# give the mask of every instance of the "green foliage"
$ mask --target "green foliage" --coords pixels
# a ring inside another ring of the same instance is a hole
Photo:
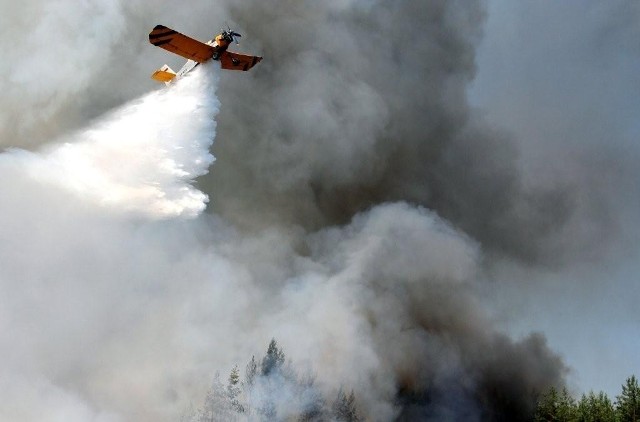
[[[268,346],[267,352],[262,361],[261,366],[261,375],[266,376],[270,375],[274,371],[281,369],[284,363],[285,359],[285,355],[283,351],[279,348],[275,339],[272,339]]]
[[[257,362],[256,364],[255,356],[252,356],[251,361],[247,364],[245,372],[245,382],[247,386],[251,386],[254,384],[255,378],[257,374]]]
[[[621,395],[617,396],[616,405],[616,414],[619,422],[636,422],[640,421],[640,389],[637,378],[634,375],[627,379],[626,382],[622,387],[622,391]]]
[[[315,376],[308,372],[307,374],[300,377],[296,377],[297,381],[296,381],[302,391],[304,391],[304,401],[305,405],[298,419],[298,422],[305,422],[326,421],[327,419],[325,412],[326,410],[326,403],[319,390],[315,388]]]
[[[622,393],[616,399],[615,405],[604,392],[597,393],[591,392],[587,395],[583,395],[577,403],[568,393],[566,389],[559,391],[554,388],[549,389],[545,394],[541,395],[538,401],[534,417],[534,422],[640,422],[640,388],[636,376],[630,376],[622,386]]]
[[[219,373],[216,373],[211,387],[207,394],[204,405],[196,414],[193,410],[185,412],[181,422],[200,422],[281,421],[312,422],[328,421],[345,422],[358,422],[362,420],[357,411],[354,391],[347,395],[342,389],[330,409],[319,388],[315,387],[315,376],[312,372],[299,376],[290,364],[285,365],[285,354],[275,340],[271,340],[259,367],[254,355],[247,365],[243,383],[238,367],[234,366],[230,372],[226,386],[221,382]]]
[[[558,400],[558,393],[554,386],[551,389],[541,396],[538,400],[534,417],[534,422],[551,421],[555,420],[557,414]]]
[[[235,412],[240,413],[244,413],[244,407],[240,401],[240,396],[242,392],[242,386],[240,382],[240,378],[239,371],[237,365],[233,367],[229,377],[227,388],[227,396],[230,403],[231,407]]]
[[[534,422],[573,422],[577,420],[577,409],[575,401],[564,388],[561,392],[552,387],[547,393],[542,395],[538,402],[537,408],[534,417]]]
[[[223,384],[220,379],[220,374],[216,371],[212,385],[206,397],[204,405],[199,414],[198,422],[225,422],[231,420],[231,407]]]
[[[616,422],[615,411],[614,407],[610,399],[605,393],[601,392],[597,395],[593,391],[586,395],[583,394],[580,400],[577,404],[577,422]]]
[[[355,396],[353,390],[348,396],[341,387],[332,407],[333,416],[337,422],[358,422],[361,420],[358,414],[355,404]]]

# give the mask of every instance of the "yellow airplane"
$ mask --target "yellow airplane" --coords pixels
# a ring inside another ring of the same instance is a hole
[[[230,44],[234,41],[238,44],[236,38],[242,36],[228,28],[217,35],[210,41],[203,43],[162,25],[157,25],[149,34],[150,43],[187,59],[187,63],[176,73],[166,64],[152,74],[152,78],[158,81],[168,83],[174,79],[183,76],[200,64],[212,59],[220,62],[223,69],[246,71],[250,69],[262,60],[262,57],[235,53],[227,50]]]

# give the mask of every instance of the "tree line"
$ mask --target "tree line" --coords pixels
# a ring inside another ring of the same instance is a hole
[[[534,417],[534,422],[640,422],[640,389],[636,376],[630,376],[622,386],[622,391],[613,402],[604,392],[583,394],[579,400],[574,399],[565,388],[561,390],[552,388],[544,394],[538,400]]]
[[[364,420],[358,408],[355,393],[341,388],[332,398],[326,399],[315,383],[315,376],[311,374],[298,374],[290,362],[286,362],[284,352],[273,338],[267,348],[265,355],[260,360],[253,356],[246,366],[243,377],[237,365],[232,368],[224,383],[218,372],[214,377],[203,404],[198,410],[190,409],[181,417],[181,422],[299,421],[303,422],[324,421],[347,422],[359,422]],[[583,394],[578,400],[572,397],[566,389],[551,388],[537,399],[533,422],[640,422],[640,388],[637,377],[631,376],[623,383],[621,392],[613,401],[605,392]]]
[[[315,377],[311,374],[298,374],[289,363],[285,362],[285,353],[272,338],[262,359],[256,360],[255,355],[246,365],[243,378],[237,365],[232,368],[227,379],[223,382],[219,373],[216,373],[203,405],[198,409],[190,409],[181,417],[181,422],[277,421],[281,420],[307,422],[318,421],[359,422],[363,420],[356,406],[356,398],[353,391],[348,392],[341,388],[332,400],[327,401],[315,384]]]

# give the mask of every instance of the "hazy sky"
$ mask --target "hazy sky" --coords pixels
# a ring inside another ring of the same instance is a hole
[[[573,369],[570,379],[579,390],[602,389],[612,394],[619,394],[621,382],[640,368],[640,316],[636,310],[640,292],[638,209],[640,172],[636,171],[640,148],[640,56],[640,3],[631,1],[569,1],[563,2],[537,1],[515,2],[491,0],[488,5],[488,16],[477,58],[478,72],[470,90],[470,99],[491,121],[512,133],[517,141],[530,179],[544,179],[551,173],[574,171],[575,162],[591,155],[593,183],[615,183],[608,188],[615,211],[616,240],[613,246],[567,268],[538,271],[530,269],[515,276],[536,279],[534,283],[500,285],[493,294],[503,314],[505,326],[517,334],[540,329],[549,339],[551,347],[560,352]]]

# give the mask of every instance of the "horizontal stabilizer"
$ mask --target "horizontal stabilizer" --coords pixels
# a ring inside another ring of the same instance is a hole
[[[168,83],[169,82],[174,78],[175,78],[176,74],[169,66],[165,64],[164,66],[163,66],[152,74],[152,79],[162,82]]]

